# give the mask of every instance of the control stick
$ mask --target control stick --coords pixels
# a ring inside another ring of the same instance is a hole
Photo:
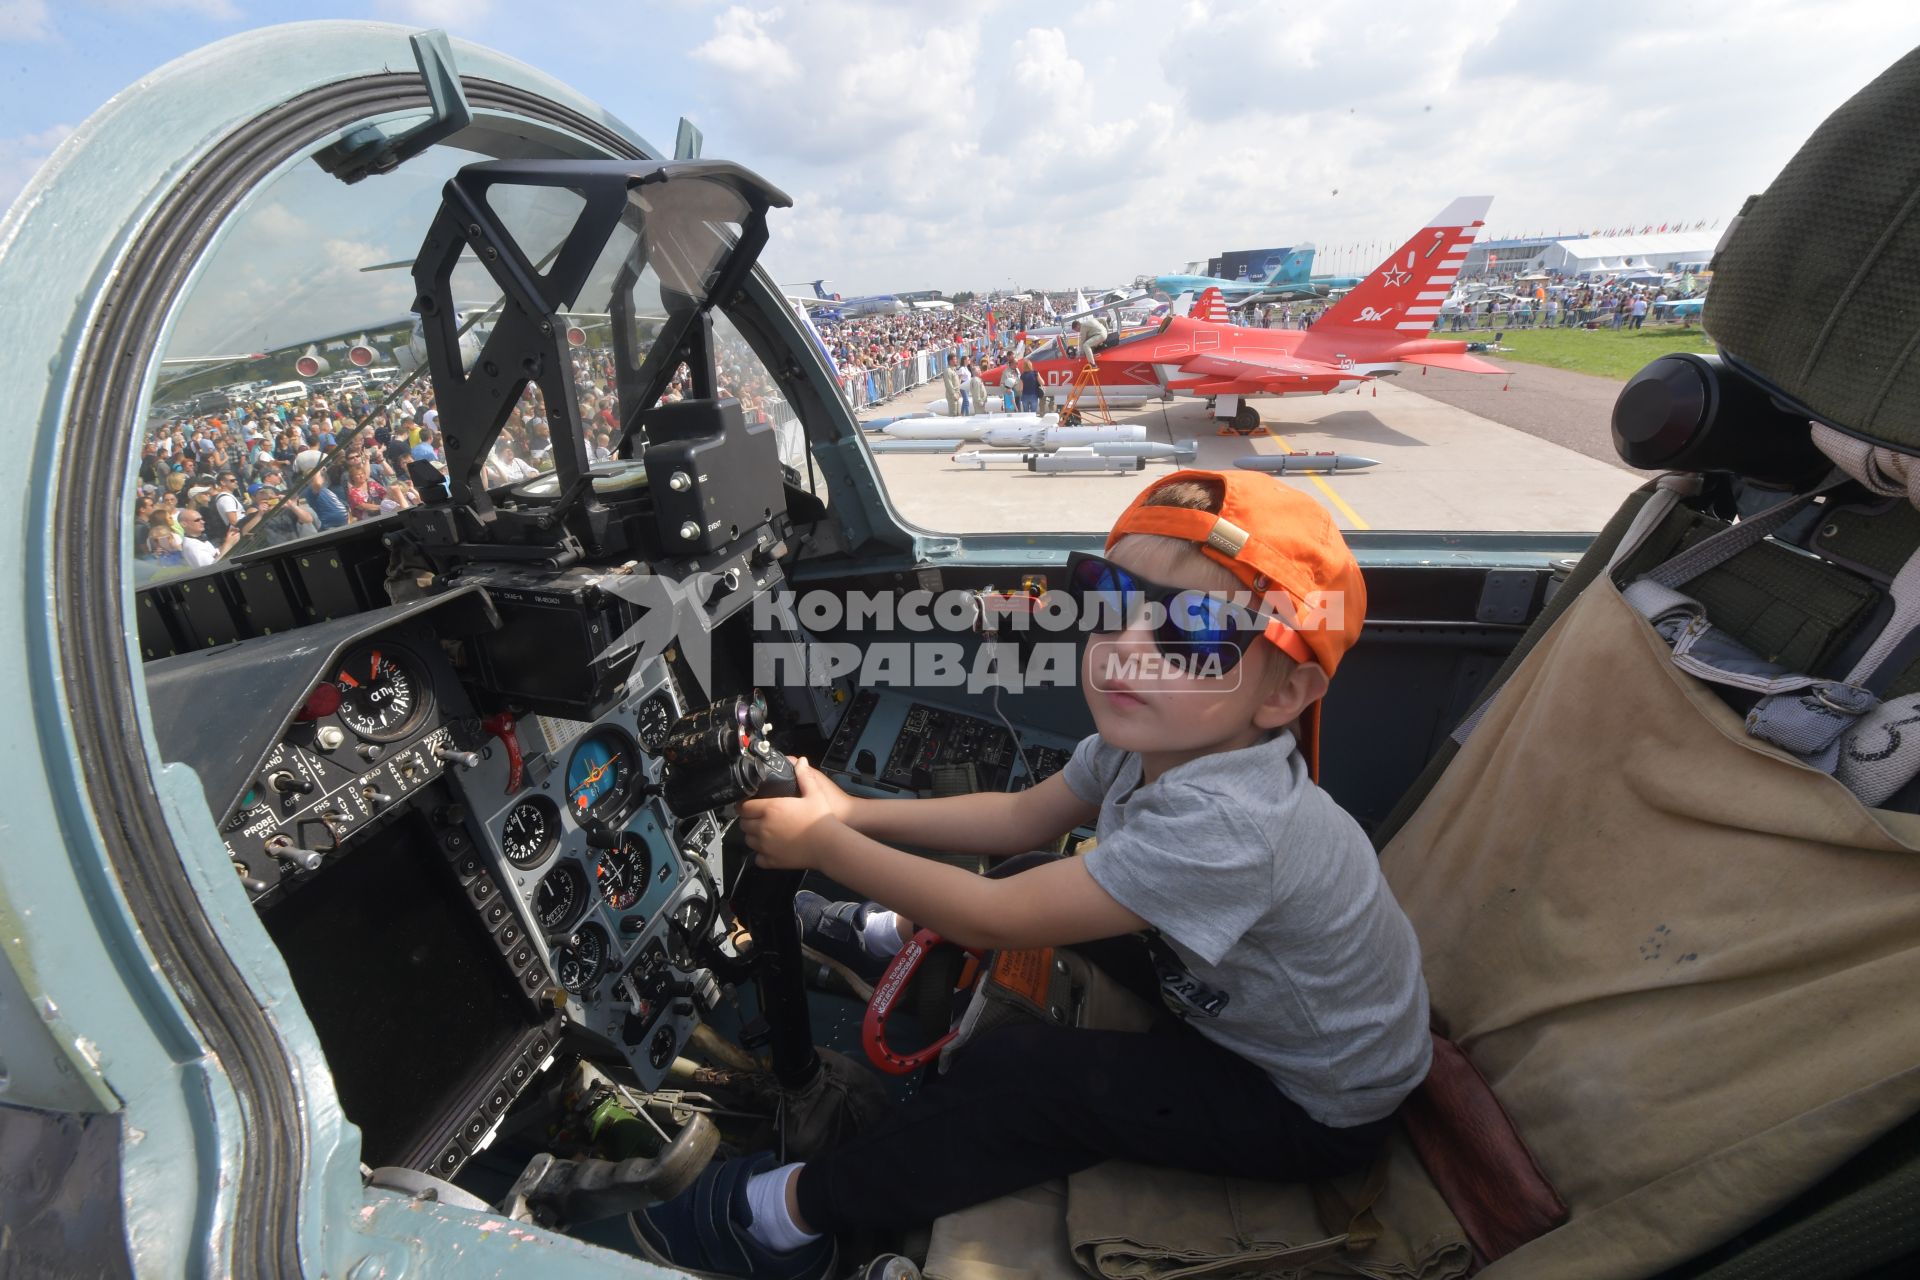
[[[875,1077],[843,1056],[815,1048],[804,981],[805,965],[793,902],[805,873],[760,867],[736,880],[732,904],[754,937],[751,967],[768,1036],[772,1067],[781,1095],[782,1137],[788,1151],[803,1160],[870,1126],[888,1107],[888,1098]],[[764,703],[756,695],[722,702],[679,722],[660,751],[668,766],[662,792],[676,814],[688,815],[754,798],[798,796],[797,774],[791,760],[775,749],[768,735]],[[749,856],[737,822],[728,828],[723,847],[727,866],[744,866]]]
[[[792,905],[805,873],[759,868],[742,886],[736,903],[756,943],[757,962],[755,979],[762,1011],[773,1034],[770,1046],[774,1073],[782,1086],[792,1091],[808,1085],[820,1071],[820,1059],[814,1046],[805,988],[799,928]],[[774,750],[767,755],[747,758],[757,769],[760,781],[751,798],[798,796],[797,776],[789,758]],[[728,841],[742,841],[737,824],[728,834]]]

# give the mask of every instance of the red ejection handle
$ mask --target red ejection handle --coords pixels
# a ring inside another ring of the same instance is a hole
[[[509,766],[509,774],[506,785],[506,794],[518,792],[522,787],[524,779],[523,757],[517,737],[515,717],[511,713],[501,712],[485,718],[481,723],[486,732],[500,740],[506,753]]]
[[[870,1061],[883,1072],[898,1075],[910,1074],[934,1061],[945,1046],[956,1038],[957,1027],[921,1049],[905,1053],[894,1051],[885,1042],[885,1024],[900,996],[927,955],[942,939],[930,930],[920,929],[896,954],[874,989],[863,1019],[863,1046]],[[984,953],[974,948],[964,948],[976,958]]]

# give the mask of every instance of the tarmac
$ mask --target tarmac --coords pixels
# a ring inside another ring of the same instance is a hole
[[[1146,424],[1148,440],[1197,443],[1196,467],[1223,470],[1247,452],[1332,451],[1373,457],[1380,465],[1362,472],[1273,477],[1316,498],[1344,530],[1596,532],[1645,476],[1619,463],[1610,445],[1608,419],[1619,382],[1523,364],[1502,393],[1500,378],[1439,372],[1377,380],[1352,393],[1252,399],[1271,433],[1263,437],[1221,436],[1203,402],[1182,398],[1111,413],[1114,421]],[[946,454],[875,455],[889,494],[904,519],[930,530],[955,533],[1104,532],[1144,483],[1173,464],[1149,461],[1146,472],[1036,474],[1014,466],[979,469],[952,463]],[[863,420],[921,410],[938,389],[922,387],[861,413]]]

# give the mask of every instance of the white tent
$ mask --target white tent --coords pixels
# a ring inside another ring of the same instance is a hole
[[[1585,237],[1555,241],[1531,260],[1527,268],[1558,271],[1567,274],[1637,270],[1668,271],[1678,263],[1710,260],[1720,234],[1714,229],[1699,230],[1604,237]]]

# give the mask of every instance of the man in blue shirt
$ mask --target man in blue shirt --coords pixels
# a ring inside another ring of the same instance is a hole
[[[430,429],[423,427],[419,442],[411,449],[411,456],[415,461],[439,462],[439,452],[436,446],[437,433]]]
[[[324,531],[346,525],[350,521],[346,504],[326,484],[326,474],[323,469],[315,468],[308,477],[308,500],[317,519],[320,529]]]

